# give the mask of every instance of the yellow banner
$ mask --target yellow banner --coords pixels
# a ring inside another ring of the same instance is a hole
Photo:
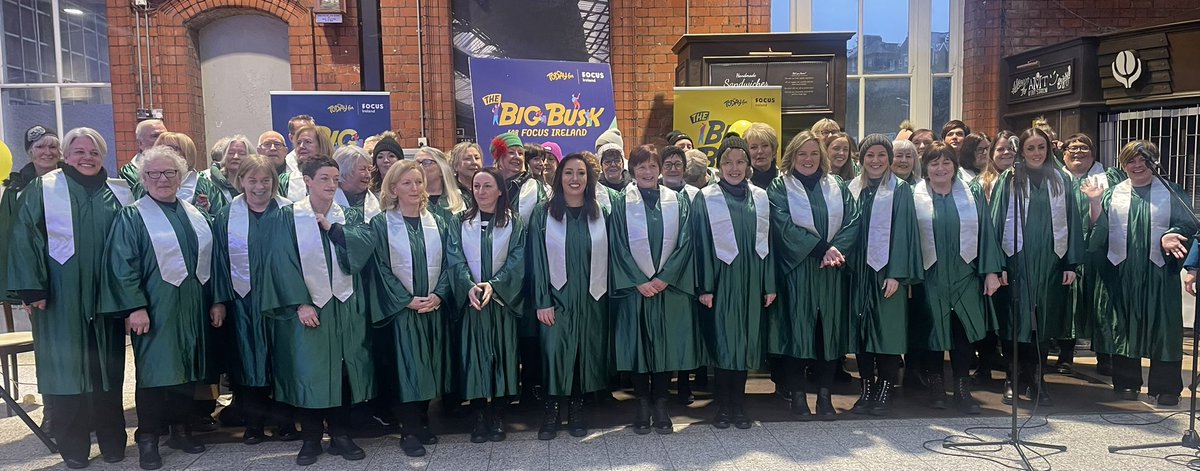
[[[766,123],[779,133],[781,126],[781,86],[747,87],[731,87],[707,86],[703,87],[674,87],[674,129],[680,130],[691,137],[696,148],[705,152],[709,157],[710,165],[714,165],[715,154],[730,125],[739,120]]]

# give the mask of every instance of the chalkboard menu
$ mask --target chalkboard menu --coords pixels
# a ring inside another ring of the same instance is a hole
[[[811,111],[830,110],[830,62],[825,60],[810,60],[804,61],[709,63],[708,86],[782,86],[782,111]]]
[[[1051,65],[1017,73],[1011,75],[1008,90],[1008,103],[1016,103],[1069,94],[1073,92],[1075,78],[1074,61],[1065,61]]]

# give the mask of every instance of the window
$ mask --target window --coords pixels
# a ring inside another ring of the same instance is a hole
[[[859,138],[877,132],[895,136],[901,121],[908,119],[918,128],[938,129],[948,120],[959,115],[961,106],[962,3],[949,0],[849,0],[842,2],[825,2],[817,0],[790,0],[791,12],[772,11],[779,15],[789,14],[791,31],[849,31],[857,33],[847,43],[847,104],[846,123],[841,123],[848,133]],[[772,24],[779,28],[784,22],[773,19]]]
[[[13,171],[28,163],[28,157],[23,150],[23,134],[29,127],[39,124],[54,127],[61,137],[69,128],[84,126],[93,127],[109,140],[110,155],[105,159],[111,173],[115,164],[113,112],[112,108],[106,6],[102,0],[0,0],[0,21],[3,25],[3,42],[0,50],[0,108],[0,131],[13,154]]]

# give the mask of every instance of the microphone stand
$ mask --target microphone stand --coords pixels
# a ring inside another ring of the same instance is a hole
[[[1013,392],[1010,431],[1007,439],[993,441],[958,443],[943,443],[943,449],[959,450],[982,447],[1013,446],[1019,455],[1023,469],[1033,471],[1032,465],[1023,448],[1040,448],[1064,452],[1068,448],[1064,446],[1033,442],[1022,439],[1020,435],[1022,428],[1018,422],[1019,385],[1018,338],[1019,323],[1017,319],[1021,313],[1022,299],[1020,289],[1025,288],[1027,281],[1025,274],[1028,269],[1025,250],[1019,250],[1020,266],[1015,278],[1015,285],[1009,287],[1012,306],[1010,314],[1010,332],[1011,352],[1009,374]],[[1011,228],[1015,251],[1018,238],[1024,242],[1025,209],[1022,203],[1027,201],[1026,188],[1021,179],[1016,177],[1017,171],[1025,171],[1024,159],[1018,159],[1014,164],[1014,169],[1007,177],[1011,184],[1012,204],[1017,205],[1014,209],[1015,217]],[[1030,319],[1031,339],[1037,341],[1037,306],[1030,298]],[[1036,381],[1040,379],[1042,367],[1040,357],[1035,369]],[[1034,411],[1039,397],[1033,397]],[[1046,165],[1052,165],[1048,158]],[[1038,396],[1042,392],[1038,388]]]
[[[1189,408],[1189,426],[1179,441],[1125,446],[1108,446],[1109,453],[1116,453],[1121,451],[1150,449],[1174,447],[1180,447],[1195,450],[1200,450],[1200,437],[1197,433],[1196,426],[1197,400],[1197,390],[1195,382],[1198,372],[1198,342],[1200,342],[1200,326],[1193,326],[1192,330],[1191,367],[1191,375],[1193,379]],[[1155,176],[1167,189],[1173,197],[1173,204],[1177,203],[1186,208],[1191,208],[1162,175],[1160,165],[1149,156],[1143,153],[1144,160]],[[1188,216],[1196,227],[1200,227],[1200,221],[1192,211],[1187,211]],[[1200,320],[1200,303],[1196,303],[1194,314]],[[1199,232],[1193,235],[1193,240],[1200,236]]]

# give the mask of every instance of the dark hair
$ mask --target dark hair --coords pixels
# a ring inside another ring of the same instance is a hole
[[[306,121],[315,124],[315,119],[311,115],[303,114],[294,116],[288,120],[288,130],[290,134],[296,132],[295,123],[299,121]]]
[[[631,173],[636,166],[648,161],[652,161],[661,168],[662,164],[662,158],[658,150],[655,146],[647,144],[639,146],[630,152],[628,163],[628,168]]]
[[[942,128],[941,133],[941,138],[944,140],[948,133],[954,129],[963,129],[964,135],[968,135],[972,133],[971,129],[964,122],[960,120],[954,119],[946,122]]]
[[[1036,137],[1043,138],[1046,146],[1046,159],[1043,163],[1043,166],[1049,165],[1051,169],[1056,169],[1054,159],[1052,138],[1043,130],[1036,127],[1031,127],[1026,130],[1020,135],[1016,152],[1018,161],[1025,160],[1024,149],[1024,144],[1029,140]],[[1057,196],[1064,192],[1063,183],[1056,172],[1052,172],[1047,179],[1050,185],[1050,195]],[[1029,188],[1028,175],[1028,169],[1021,171],[1019,167],[1015,174],[1015,176],[1025,188]]]
[[[975,153],[981,143],[988,140],[987,136],[980,132],[974,132],[966,136],[963,141],[958,150],[957,162],[958,166],[977,174],[981,171],[975,163]]]
[[[328,167],[340,170],[336,161],[327,156],[322,155],[318,155],[306,160],[300,164],[300,170],[302,175],[312,178],[315,178],[316,174],[321,168]]]
[[[493,227],[505,227],[509,222],[512,217],[507,186],[504,182],[503,176],[493,167],[487,167],[479,170],[478,173],[490,175],[495,181],[496,185],[500,192],[496,202],[495,213],[492,220]],[[477,205],[470,205],[468,209],[461,216],[462,221],[470,220],[478,215],[479,211]]]
[[[1063,140],[1063,150],[1065,151],[1066,146],[1072,142],[1080,142],[1086,145],[1094,150],[1094,143],[1090,136],[1084,133],[1076,133]]]
[[[555,219],[561,221],[565,218],[566,205],[563,181],[563,172],[569,161],[578,160],[585,165],[587,180],[584,191],[584,207],[590,220],[594,220],[600,216],[599,206],[596,201],[596,188],[599,171],[592,162],[584,154],[576,152],[563,157],[556,170],[552,188],[552,196],[547,204],[548,214]]]
[[[929,178],[928,167],[930,163],[940,158],[945,158],[952,162],[954,166],[954,172],[957,173],[960,167],[958,160],[956,158],[956,154],[954,149],[943,141],[935,141],[925,148],[921,155],[921,163],[922,175],[927,179]]]
[[[662,148],[659,153],[660,155],[660,165],[661,161],[665,161],[668,157],[673,156],[677,156],[686,164],[687,160],[686,153],[682,148],[673,145],[669,145]]]
[[[532,159],[543,158],[548,156],[546,151],[540,144],[532,143],[525,143],[523,145],[525,152],[525,156],[526,162]]]

